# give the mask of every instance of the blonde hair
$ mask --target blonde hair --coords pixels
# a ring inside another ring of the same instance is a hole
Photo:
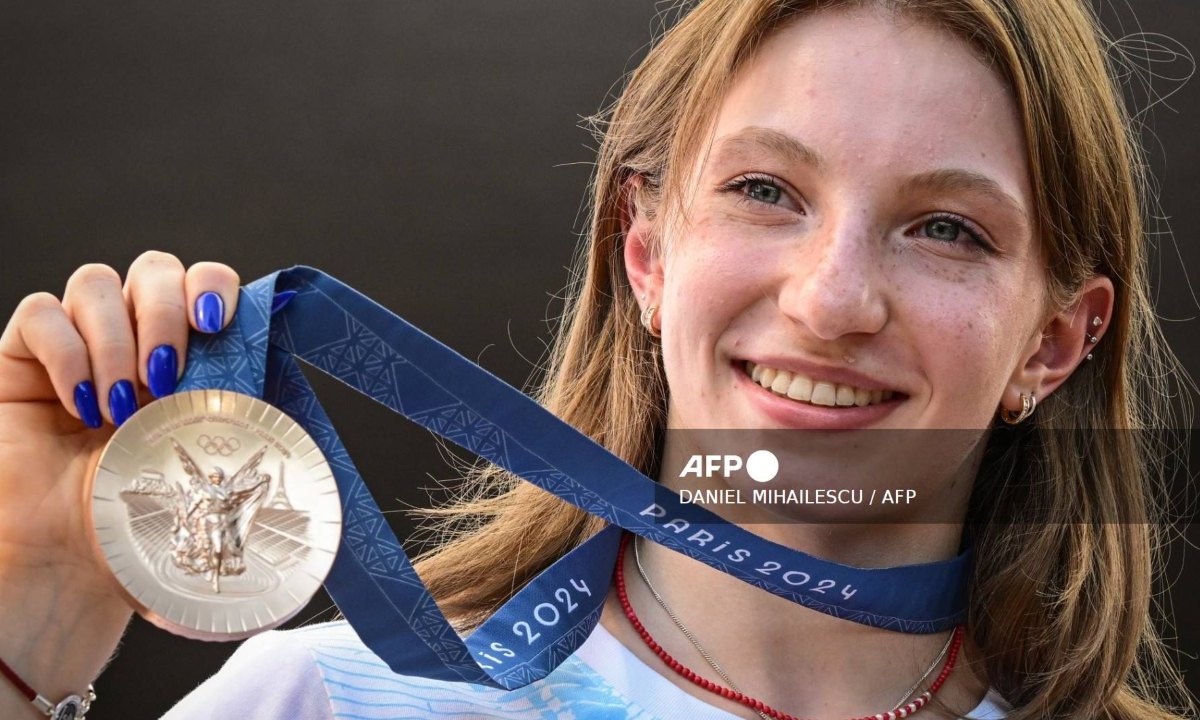
[[[1008,82],[1024,125],[1039,237],[1047,263],[1047,290],[1053,304],[1066,308],[1085,279],[1104,273],[1116,286],[1115,304],[1102,349],[1041,405],[1019,432],[993,432],[967,520],[976,547],[968,626],[989,682],[1015,706],[1010,717],[1170,718],[1190,703],[1151,622],[1152,582],[1161,543],[1159,473],[1163,449],[1145,429],[1171,426],[1170,383],[1191,389],[1159,332],[1148,291],[1148,251],[1142,219],[1147,187],[1142,154],[1123,103],[1099,23],[1081,0],[706,0],[678,20],[632,74],[614,107],[596,123],[603,136],[593,183],[590,234],[576,261],[563,320],[535,397],[548,409],[648,475],[655,476],[659,436],[664,428],[667,392],[658,346],[642,328],[622,259],[622,214],[631,176],[645,181],[635,200],[639,211],[653,214],[674,198],[711,132],[713,115],[736,73],[772,31],[804,13],[846,6],[882,7],[938,26],[969,43]],[[605,522],[491,465],[472,469],[459,498],[430,513],[444,542],[417,562],[418,571],[458,629],[468,632],[553,561],[602,528]],[[1098,443],[1096,433],[1117,428]]]

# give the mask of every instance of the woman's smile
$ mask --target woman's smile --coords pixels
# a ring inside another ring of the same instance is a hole
[[[855,404],[852,396],[856,394],[849,386],[818,382],[813,387],[812,393],[817,401],[794,399],[773,389],[768,389],[745,372],[745,364],[734,363],[735,383],[756,409],[781,428],[820,430],[848,430],[869,428],[877,425],[896,410],[903,401],[902,396],[892,396],[886,400],[870,401],[862,405]],[[837,395],[844,401],[851,399],[849,404],[837,404]],[[831,397],[834,402],[825,402]]]
[[[779,368],[783,361],[770,366],[749,361],[736,361],[732,364],[736,383],[752,404],[772,422],[784,428],[820,430],[846,430],[867,428],[876,425],[898,408],[908,396],[870,380],[848,375],[846,370],[807,371],[803,372]]]
[[[841,407],[877,405],[894,397],[896,390],[858,374],[851,374],[844,370],[831,369],[827,370],[800,368],[775,362],[758,364],[746,360],[744,368],[755,382],[777,394],[800,402],[832,407]]]

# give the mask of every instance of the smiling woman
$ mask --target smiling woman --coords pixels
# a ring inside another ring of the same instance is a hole
[[[681,20],[637,69],[604,127],[589,253],[541,400],[556,412],[647,472],[671,457],[676,430],[689,428],[973,430],[982,439],[961,462],[944,458],[959,447],[906,457],[883,451],[813,457],[790,478],[893,479],[902,465],[925,469],[921,496],[953,524],[755,525],[756,532],[823,557],[871,567],[947,558],[968,538],[976,553],[964,671],[955,672],[937,700],[950,717],[971,711],[989,686],[1011,703],[1010,717],[1171,717],[1170,704],[1188,702],[1150,624],[1150,580],[1157,563],[1155,525],[1130,520],[1155,514],[1156,449],[1131,429],[1173,426],[1165,393],[1147,383],[1180,380],[1148,302],[1140,159],[1095,19],[1079,1],[725,2],[709,0]],[[797,715],[846,718],[891,703],[944,640],[862,630],[793,606],[650,543],[641,554],[656,587],[631,586],[634,607],[669,598],[671,610],[645,620],[654,638],[680,657],[700,658],[671,624],[681,618],[752,696]],[[470,627],[570,544],[599,530],[599,521],[486,468],[476,478],[480,488],[508,488],[500,495],[450,508],[448,521],[486,518],[418,565],[433,590]],[[601,623],[653,668],[663,667],[611,603]],[[498,563],[514,572],[481,583]],[[532,542],[525,531],[536,524],[544,541]]]
[[[856,506],[853,523],[796,522],[767,501],[737,520],[780,546],[882,576],[897,565],[933,569],[973,552],[964,624],[931,634],[900,632],[806,608],[661,544],[624,540],[597,627],[551,674],[511,693],[463,682],[395,674],[341,621],[247,641],[221,673],[181,702],[169,717],[439,717],[884,718],[1175,718],[1190,702],[1153,629],[1150,585],[1158,564],[1157,462],[1164,451],[1136,430],[1173,426],[1167,399],[1185,385],[1156,325],[1148,294],[1141,158],[1104,52],[1107,43],[1083,0],[703,0],[664,35],[631,77],[611,113],[602,118],[590,231],[538,402],[668,489],[690,492],[668,468],[689,450],[680,433],[706,430],[774,432],[821,439],[771,481],[770,498],[820,494]],[[15,442],[0,443],[0,589],[4,603],[57,608],[47,622],[2,625],[0,656],[39,689],[71,690],[95,678],[129,614],[79,536],[79,483],[105,443],[104,419],[119,425],[134,408],[117,378],[138,376],[157,396],[171,393],[180,366],[161,362],[162,348],[182,347],[189,321],[199,331],[219,330],[235,313],[237,275],[226,267],[148,252],[131,268],[126,285],[107,267],[81,267],[63,300],[42,294],[21,303],[0,343],[0,426]],[[445,539],[415,566],[457,630],[469,634],[565,553],[604,531],[608,523],[492,465],[479,465],[457,501],[430,513]],[[752,552],[673,516],[662,524],[694,547],[712,545],[729,566],[747,563]],[[758,572],[849,600],[860,590],[755,557]],[[900,518],[895,507],[863,507],[861,488],[913,499]],[[906,441],[859,444],[847,430],[889,430]],[[741,497],[734,477],[702,490],[708,498]],[[547,627],[558,622],[558,606],[541,602],[532,612]],[[30,523],[34,508],[70,518],[65,524]],[[0,694],[0,714],[17,717],[17,700]],[[885,587],[893,600],[932,589]],[[102,414],[96,396],[118,399]]]

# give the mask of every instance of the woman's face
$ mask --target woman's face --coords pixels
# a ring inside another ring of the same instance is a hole
[[[960,470],[1003,400],[1011,409],[1022,388],[1009,381],[1037,342],[1044,318],[1044,276],[1031,226],[1032,200],[1020,120],[1006,86],[964,43],[938,29],[872,13],[822,12],[777,30],[743,69],[721,105],[710,150],[697,164],[689,195],[690,222],[674,230],[662,225],[668,247],[659,266],[662,353],[670,392],[667,428],[966,428],[975,431],[939,458],[925,457],[905,474],[881,451],[832,458],[840,479],[853,461],[873,484],[902,476],[921,478],[933,469]],[[904,433],[907,440],[929,439],[937,433]]]
[[[821,12],[775,32],[737,78],[719,110],[712,145],[698,163],[686,202],[690,220],[673,231],[663,224],[668,248],[661,261],[662,349],[670,393],[669,428],[923,428],[982,429],[989,426],[1005,393],[1017,397],[1010,380],[1037,341],[1044,317],[1044,276],[1032,233],[1032,205],[1023,136],[1015,104],[1004,83],[963,42],[937,29],[876,13]],[[764,367],[756,383],[752,365]]]

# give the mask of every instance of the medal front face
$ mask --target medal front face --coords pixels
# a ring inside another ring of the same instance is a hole
[[[321,585],[334,561],[341,535],[341,503],[332,471],[314,440],[290,417],[262,400],[231,391],[201,390],[173,394],[146,406],[116,431],[98,461],[89,495],[94,545],[133,607],[154,624],[183,636],[208,640],[240,639],[281,624],[300,611]]]

